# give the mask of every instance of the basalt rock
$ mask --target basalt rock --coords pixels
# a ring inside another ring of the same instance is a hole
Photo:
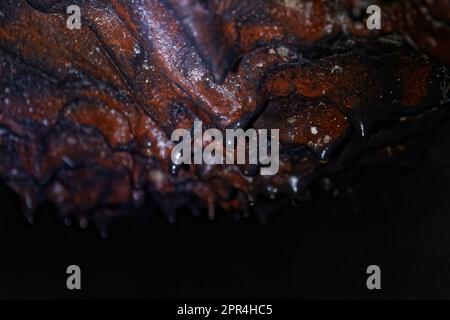
[[[0,174],[4,182],[20,194],[27,217],[31,219],[33,208],[45,202],[55,203],[64,218],[77,218],[83,226],[90,219],[101,225],[141,207],[147,195],[164,208],[171,221],[179,207],[205,208],[212,218],[217,206],[226,211],[247,213],[263,199],[276,202],[288,195],[295,202],[306,200],[316,184],[330,194],[352,183],[362,168],[374,162],[387,161],[409,164],[431,140],[436,128],[448,118],[450,45],[450,3],[446,0],[372,1],[382,8],[382,30],[369,30],[365,24],[367,0],[139,0],[129,1],[3,0],[0,4]],[[171,163],[171,133],[178,128],[191,129],[195,120],[203,121],[205,128],[280,128],[281,147],[280,172],[274,176],[260,176],[257,167],[228,165],[217,166],[195,165],[179,167]],[[68,5],[81,7],[82,28],[72,30],[66,27]]]

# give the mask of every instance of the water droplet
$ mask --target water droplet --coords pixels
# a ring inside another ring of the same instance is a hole
[[[64,217],[64,224],[67,226],[71,226],[72,224],[72,219],[70,217],[66,217],[65,219]]]
[[[177,177],[182,167],[182,165],[172,164],[174,163],[172,163],[169,168],[169,172],[173,177]]]

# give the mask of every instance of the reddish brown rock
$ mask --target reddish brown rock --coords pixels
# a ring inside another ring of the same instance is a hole
[[[365,1],[274,0],[266,1],[244,0],[159,0],[111,1],[19,0],[1,2],[0,8],[0,174],[5,182],[22,196],[27,215],[40,203],[50,201],[60,208],[63,215],[83,219],[89,217],[103,224],[142,205],[145,195],[150,195],[172,216],[180,206],[208,207],[211,216],[215,207],[246,212],[261,197],[273,198],[287,194],[295,199],[303,197],[311,183],[324,176],[340,177],[372,161],[398,160],[426,136],[423,132],[446,120],[448,103],[450,48],[449,1],[380,1],[383,17],[381,30],[368,30],[365,26]],[[282,150],[280,173],[275,176],[258,176],[256,168],[249,166],[173,166],[170,161],[172,131],[177,128],[191,129],[195,120],[201,120],[206,128],[280,128]],[[81,30],[68,30],[66,6],[79,3],[84,23]]]

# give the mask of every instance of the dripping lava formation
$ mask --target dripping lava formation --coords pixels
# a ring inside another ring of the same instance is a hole
[[[103,225],[140,207],[147,196],[157,202],[172,220],[179,208],[204,209],[213,217],[215,207],[230,212],[246,212],[263,199],[276,202],[288,197],[296,201],[305,200],[313,185],[320,184],[326,190],[338,190],[353,182],[366,165],[386,161],[407,164],[429,144],[437,127],[449,118],[450,6],[448,0],[371,1],[382,8],[382,30],[368,30],[365,26],[367,0],[136,0],[130,1],[2,0],[0,6],[0,174],[3,181],[21,196],[25,213],[30,218],[35,207],[49,201],[59,208],[62,218],[89,219]],[[191,129],[197,119],[207,128],[279,128],[281,148],[279,175],[262,177],[253,166],[174,166],[171,162],[171,132],[178,128]],[[76,4],[81,7],[83,23],[81,31],[66,28],[67,6]]]

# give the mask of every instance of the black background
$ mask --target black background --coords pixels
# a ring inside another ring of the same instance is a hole
[[[335,199],[317,198],[303,207],[280,210],[271,215],[266,224],[261,224],[253,217],[237,222],[223,214],[215,221],[183,214],[176,224],[168,224],[162,214],[148,207],[140,215],[125,219],[113,225],[109,239],[103,241],[94,227],[82,230],[75,226],[65,227],[58,219],[55,210],[48,206],[39,210],[35,225],[28,225],[21,216],[17,197],[6,186],[1,186],[0,243],[0,298],[122,298],[167,299],[285,299],[312,298],[393,299],[450,298],[450,137],[429,150],[417,167],[408,169],[389,166],[372,167],[362,178],[362,212],[356,213],[349,198],[344,196]],[[82,291],[66,290],[66,267],[73,263],[82,268]],[[369,291],[366,287],[366,267],[372,264],[380,265],[382,273],[382,291]]]

